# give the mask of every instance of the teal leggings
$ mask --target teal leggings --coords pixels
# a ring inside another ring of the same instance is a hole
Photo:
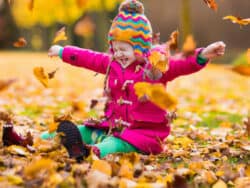
[[[118,138],[111,136],[107,136],[104,130],[94,128],[90,128],[83,125],[78,125],[80,126],[77,126],[80,132],[83,142],[90,145],[96,146],[100,151],[100,157],[102,158],[109,154],[116,153],[125,153],[134,152],[138,152],[140,151],[130,144]],[[44,139],[50,139],[55,137],[56,133],[51,133],[45,132],[41,134],[41,138]]]

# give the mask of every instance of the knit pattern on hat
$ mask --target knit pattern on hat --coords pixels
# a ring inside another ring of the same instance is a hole
[[[133,47],[135,55],[139,56],[143,56],[148,52],[151,47],[152,39],[152,30],[151,25],[149,21],[143,12],[144,8],[142,7],[139,12],[136,8],[138,9],[138,4],[137,6],[138,1],[132,0],[131,1],[127,1],[128,3],[127,4],[123,3],[119,9],[120,10],[118,14],[113,21],[111,28],[108,35],[108,40],[111,46],[112,46],[111,42],[114,40],[117,40],[126,42],[130,43]],[[140,5],[142,6],[141,2]]]

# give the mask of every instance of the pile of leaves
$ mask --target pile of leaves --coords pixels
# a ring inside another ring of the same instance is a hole
[[[46,54],[32,56],[28,53],[23,55],[24,60],[34,58],[31,64],[27,63],[20,67],[20,53],[16,54],[5,54],[11,62],[7,60],[1,65],[3,70],[10,65],[21,69],[12,69],[12,74],[7,72],[0,75],[2,85],[0,94],[1,112],[1,136],[3,125],[9,122],[13,122],[15,129],[24,136],[29,131],[33,137],[34,145],[30,147],[14,146],[4,147],[2,143],[0,149],[0,187],[7,187],[135,187],[212,187],[216,188],[231,187],[248,187],[250,183],[250,126],[249,111],[250,107],[249,78],[236,74],[226,67],[211,65],[204,70],[194,75],[178,79],[169,85],[169,92],[178,99],[177,110],[177,119],[173,122],[171,134],[163,143],[164,151],[161,155],[144,155],[135,153],[110,155],[103,159],[99,159],[92,154],[80,164],[69,158],[65,149],[61,146],[58,138],[51,140],[40,140],[39,135],[44,131],[55,131],[57,117],[70,119],[79,124],[86,118],[101,115],[102,105],[93,106],[90,102],[93,97],[99,98],[101,94],[103,77],[96,78],[93,73],[81,69],[77,69],[63,64],[58,60],[49,60]],[[51,61],[56,61],[48,72],[60,67],[54,79],[49,81],[49,87],[45,88],[35,77],[32,72],[38,58],[46,68],[51,66]],[[20,75],[19,78],[10,78],[6,75]],[[95,81],[97,89],[92,85]],[[71,87],[73,82],[75,87]]]

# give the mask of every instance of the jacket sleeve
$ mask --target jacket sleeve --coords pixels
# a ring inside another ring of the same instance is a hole
[[[62,53],[62,60],[67,63],[72,65],[81,67],[86,68],[99,73],[105,74],[108,66],[111,61],[110,59],[111,59],[109,55],[105,53],[96,52],[91,50],[72,46],[65,46]]]
[[[196,72],[204,68],[207,63],[203,64],[199,64],[198,61],[198,56],[200,53],[202,49],[203,48],[198,48],[200,49],[196,49],[194,54],[190,56],[186,57],[182,56],[181,54],[174,56],[169,59],[169,70],[164,73],[163,78],[164,82],[170,81],[180,76],[185,75],[191,74]]]

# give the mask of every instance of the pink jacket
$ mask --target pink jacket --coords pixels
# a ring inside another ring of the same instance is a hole
[[[106,129],[119,125],[123,127],[122,131],[113,131],[113,135],[131,144],[143,152],[157,154],[162,151],[162,142],[170,134],[170,127],[168,124],[166,117],[166,111],[160,108],[149,101],[141,102],[138,100],[133,87],[136,82],[147,81],[151,83],[161,83],[165,85],[170,81],[179,76],[193,73],[205,67],[197,63],[197,55],[201,49],[197,49],[194,55],[181,59],[177,59],[171,58],[169,62],[169,70],[164,74],[160,80],[153,81],[148,78],[143,81],[143,69],[138,69],[138,65],[145,67],[145,63],[139,62],[135,62],[127,67],[126,69],[123,69],[117,61],[111,61],[109,54],[96,52],[87,49],[83,49],[71,46],[66,46],[63,51],[62,56],[63,61],[75,66],[83,67],[102,74],[106,74],[108,67],[110,66],[107,83],[110,99],[107,104],[105,112],[105,119],[95,127]],[[92,125],[87,122],[83,125],[90,126]]]

